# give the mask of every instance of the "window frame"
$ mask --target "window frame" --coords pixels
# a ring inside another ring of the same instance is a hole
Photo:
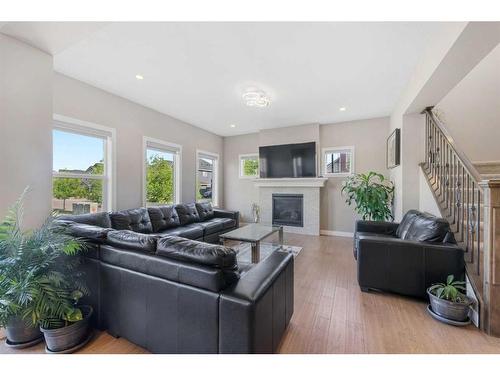
[[[259,155],[258,153],[250,153],[246,154],[240,154],[238,155],[239,167],[239,178],[242,179],[254,179],[259,177],[259,170],[260,166]],[[253,158],[254,156],[257,160],[258,165],[257,174],[252,176],[247,176],[243,174],[243,167],[242,162],[244,158]]]
[[[55,178],[76,178],[80,179],[84,178],[102,180],[103,182],[103,194],[102,211],[105,212],[113,211],[116,206],[116,151],[115,147],[116,137],[116,129],[109,127],[65,116],[57,114],[53,114],[52,126],[52,130],[57,130],[78,135],[100,138],[104,139],[103,146],[104,144],[103,156],[104,172],[102,176],[96,175],[62,172],[52,172],[51,186]]]
[[[214,177],[212,181],[212,198],[211,200],[213,207],[219,207],[219,174],[219,169],[220,157],[218,153],[215,153],[198,149],[196,150],[195,167],[195,202],[204,202],[204,200],[197,200],[198,172],[199,164],[199,160],[200,156],[206,156],[209,158],[214,159],[214,168],[212,173]]]
[[[174,154],[174,200],[173,204],[177,204],[181,203],[182,199],[182,145],[159,139],[145,136],[143,136],[143,140],[142,177],[142,202],[144,207],[146,207],[147,201],[147,181],[146,183],[147,175],[147,149],[155,149],[161,152],[168,152]]]
[[[336,146],[334,147],[328,147],[322,148],[321,159],[321,167],[324,177],[347,177],[355,173],[355,146]],[[350,171],[348,172],[331,173],[327,172],[327,165],[325,162],[325,156],[327,153],[338,152],[341,151],[349,151],[351,155],[350,166]]]

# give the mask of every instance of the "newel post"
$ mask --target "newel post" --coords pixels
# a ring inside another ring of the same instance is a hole
[[[500,337],[500,180],[488,180],[480,183],[484,193],[484,204],[483,229],[484,227],[483,258],[484,271],[483,278],[483,293],[482,320],[480,324],[482,328],[487,334]]]

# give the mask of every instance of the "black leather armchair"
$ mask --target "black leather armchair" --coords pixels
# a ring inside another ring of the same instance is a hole
[[[358,281],[361,291],[378,290],[396,293],[421,298],[427,298],[426,289],[434,283],[441,282],[450,274],[454,274],[457,279],[463,280],[465,275],[465,268],[463,250],[457,246],[447,221],[415,210],[409,210],[400,223],[357,221],[354,244],[354,254],[357,261]]]

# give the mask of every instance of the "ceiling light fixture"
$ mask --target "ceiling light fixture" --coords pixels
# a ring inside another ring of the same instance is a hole
[[[270,100],[268,96],[262,91],[257,91],[251,90],[253,91],[248,91],[243,94],[242,97],[245,102],[246,105],[252,107],[265,107],[269,106],[270,102]]]
[[[230,125],[231,128],[235,128],[237,126],[234,124],[230,124]]]
[[[136,77],[136,79],[141,80],[145,79],[144,78],[142,75],[138,74],[134,77]]]
[[[339,111],[343,111],[341,112],[346,111],[346,107],[341,107],[340,106]]]

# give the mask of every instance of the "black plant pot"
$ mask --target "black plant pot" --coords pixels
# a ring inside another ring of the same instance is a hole
[[[46,329],[40,328],[41,332],[43,332],[45,339],[48,353],[70,353],[82,347],[87,342],[90,337],[90,321],[93,311],[91,306],[84,305],[78,307],[82,310],[83,319],[70,325],[61,328],[53,329]]]
[[[42,334],[38,325],[34,326],[24,320],[20,317],[12,317],[6,327],[6,334],[7,336],[6,345],[10,347],[17,348],[24,348],[32,346],[42,341]]]

